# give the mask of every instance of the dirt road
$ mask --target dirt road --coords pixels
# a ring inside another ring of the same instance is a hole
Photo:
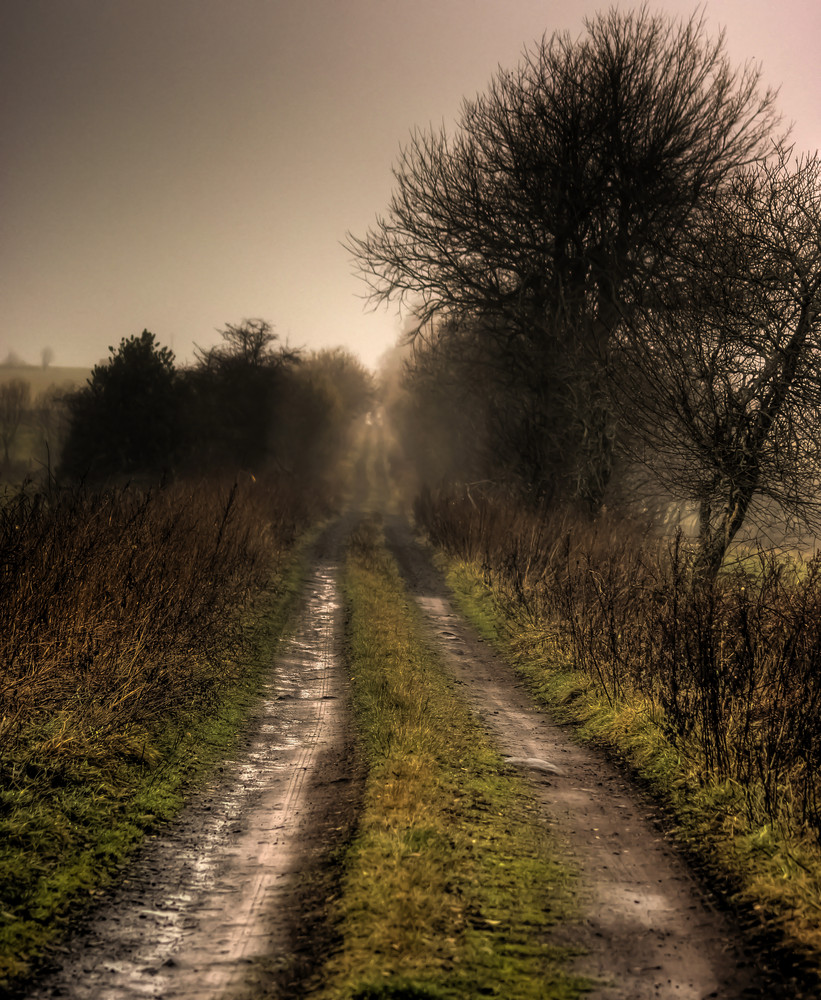
[[[328,853],[350,835],[358,797],[349,738],[347,684],[339,657],[340,607],[337,588],[339,527],[320,541],[298,623],[272,670],[266,694],[234,759],[226,763],[221,775],[189,804],[176,824],[144,847],[124,882],[65,951],[63,965],[29,994],[31,1000],[60,997],[70,1000],[208,1000],[219,997],[235,1000],[268,993],[288,997],[299,991],[315,965],[313,949],[323,923],[322,899]]]
[[[217,780],[191,803],[177,823],[144,849],[123,884],[66,951],[64,964],[29,994],[29,1000],[60,997],[66,1000],[181,1000],[303,995],[318,954],[329,946],[322,902],[329,892],[329,852],[352,834],[360,787],[351,762],[347,680],[339,653],[341,627],[337,577],[342,528],[337,526],[319,547],[297,627],[272,672],[267,695],[249,729],[245,744]],[[586,949],[576,968],[603,983],[592,995],[596,1000],[739,998],[777,995],[759,987],[734,931],[672,852],[654,819],[653,810],[616,769],[578,745],[539,712],[517,679],[454,613],[441,580],[401,519],[388,519],[386,532],[414,597],[425,616],[430,641],[441,651],[459,686],[505,754],[532,782],[544,814],[579,871],[581,922],[557,932],[557,939]]]
[[[411,592],[425,616],[430,641],[445,660],[465,697],[487,727],[503,754],[531,780],[543,808],[544,819],[563,842],[580,875],[582,922],[562,930],[560,940],[583,947],[587,953],[576,965],[577,970],[603,982],[590,996],[595,1000],[649,1000],[757,997],[773,997],[772,988],[759,986],[736,931],[714,905],[669,846],[654,819],[654,809],[619,772],[598,755],[572,741],[566,729],[553,725],[539,709],[512,670],[479,640],[454,611],[442,580],[413,538],[406,522],[397,518],[387,522],[387,536]]]

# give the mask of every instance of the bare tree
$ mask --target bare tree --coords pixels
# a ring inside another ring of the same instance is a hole
[[[730,545],[758,501],[806,524],[818,524],[821,470],[821,164],[815,155],[791,165],[783,149],[769,162],[740,172],[729,187],[707,203],[700,224],[682,246],[679,276],[657,287],[654,300],[633,317],[628,331],[614,347],[623,414],[635,430],[633,453],[647,461],[655,477],[673,496],[697,503],[702,571],[710,578],[717,572]]]
[[[759,93],[759,71],[751,65],[735,71],[725,57],[723,37],[707,40],[700,17],[678,24],[642,9],[634,13],[609,12],[586,22],[586,35],[578,41],[561,34],[542,41],[514,71],[500,71],[485,94],[464,103],[457,131],[452,137],[444,131],[414,132],[395,169],[396,186],[388,210],[363,238],[348,238],[373,302],[395,300],[416,314],[417,329],[454,323],[498,339],[497,357],[519,357],[529,376],[521,391],[534,393],[531,408],[538,423],[551,424],[556,414],[537,414],[539,397],[555,400],[557,393],[541,391],[537,375],[551,369],[576,420],[576,454],[587,454],[587,469],[578,468],[576,493],[595,510],[609,477],[613,429],[598,364],[646,276],[664,271],[671,237],[691,222],[701,201],[741,165],[758,157],[775,124],[772,92]]]
[[[46,468],[50,469],[59,459],[62,446],[68,430],[68,410],[66,402],[66,391],[55,385],[51,385],[36,396],[32,408],[32,419],[40,433],[42,452],[42,459]]]
[[[567,379],[562,376],[562,358],[548,359],[546,348],[540,352],[541,365],[535,363],[530,345],[517,336],[506,337],[490,317],[460,322],[451,320],[430,332],[417,335],[404,383],[410,407],[405,421],[422,468],[429,470],[422,480],[432,483],[445,479],[488,479],[544,501],[560,500],[573,492],[570,456],[577,450],[578,442],[574,437],[572,401],[567,398]],[[425,437],[435,444],[432,455],[426,454]],[[433,466],[428,458],[439,456]]]
[[[233,367],[248,368],[276,368],[283,364],[296,361],[299,353],[282,347],[275,349],[279,337],[270,323],[262,319],[248,319],[239,324],[226,324],[225,328],[219,331],[223,340],[222,344],[204,350],[198,348],[198,363],[202,369],[224,369]]]
[[[4,463],[7,467],[10,462],[10,450],[17,436],[20,425],[27,410],[30,398],[30,384],[22,379],[13,379],[0,385],[0,442],[2,442],[4,453]]]

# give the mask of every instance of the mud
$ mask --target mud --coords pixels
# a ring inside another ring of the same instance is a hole
[[[555,940],[585,949],[586,954],[576,962],[575,969],[599,982],[591,1000],[639,1000],[772,997],[779,994],[745,951],[739,931],[677,855],[659,825],[657,810],[628,780],[621,771],[594,752],[573,741],[567,730],[549,722],[513,671],[483,643],[452,609],[445,584],[402,520],[391,519],[385,529],[411,593],[424,614],[429,641],[443,657],[462,692],[513,767],[527,777],[542,808],[542,815],[578,872],[580,921],[557,932]]]
[[[32,1000],[60,997],[75,1000],[206,1000],[210,998],[300,994],[314,966],[314,942],[329,933],[324,924],[324,899],[328,892],[330,853],[350,836],[358,793],[349,740],[348,692],[339,654],[340,608],[336,577],[339,528],[321,543],[297,625],[273,667],[263,700],[234,759],[226,763],[221,775],[191,801],[177,822],[144,846],[122,885],[92,917],[87,927],[66,947],[61,965],[27,996]]]
[[[340,654],[341,615],[337,584],[337,560],[346,525],[341,522],[320,540],[299,621],[272,669],[264,700],[249,726],[244,745],[165,833],[146,844],[121,885],[63,951],[58,967],[28,995],[28,1000],[62,997],[68,1000],[206,1000],[305,996],[334,940],[326,908],[337,887],[335,856],[353,833],[363,783],[353,764],[347,682]],[[579,921],[555,931],[555,940],[585,950],[575,968],[598,981],[592,1000],[691,1000],[797,996],[777,988],[748,954],[733,922],[676,854],[653,806],[616,767],[577,743],[539,711],[515,673],[485,646],[452,609],[445,584],[403,520],[389,518],[385,528],[413,596],[424,614],[429,641],[443,656],[463,694],[485,724],[504,756],[531,784],[542,815],[578,871]]]

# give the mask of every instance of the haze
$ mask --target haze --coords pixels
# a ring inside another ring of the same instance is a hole
[[[341,244],[348,230],[360,235],[388,201],[397,151],[414,126],[453,121],[462,99],[484,89],[498,65],[513,66],[526,46],[554,29],[581,33],[583,16],[607,5],[598,2],[515,0],[290,0],[117,0],[7,0],[0,11],[0,121],[3,146],[0,281],[0,361],[12,351],[33,364],[49,346],[58,365],[91,365],[106,355],[108,345],[147,327],[183,361],[218,340],[217,329],[246,317],[264,317],[293,346],[345,345],[371,366],[397,336],[401,321],[388,311],[366,312],[361,285]],[[780,108],[792,128],[797,150],[817,149],[821,139],[817,55],[821,32],[821,9],[815,0],[716,0],[705,9],[711,35],[724,25],[732,59],[761,61],[765,83],[781,87]],[[668,0],[648,6],[687,18],[694,4]]]

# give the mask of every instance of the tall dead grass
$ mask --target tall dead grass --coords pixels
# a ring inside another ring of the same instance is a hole
[[[155,726],[190,708],[207,704],[230,678],[239,615],[269,579],[293,540],[305,513],[302,503],[276,489],[248,481],[245,485],[183,484],[147,491],[130,488],[98,494],[82,491],[45,493],[21,491],[4,499],[0,513],[0,781],[10,788],[43,771],[62,782],[125,760],[152,760]]]
[[[680,535],[661,540],[628,523],[604,517],[594,524],[567,515],[539,513],[502,502],[452,493],[418,498],[415,516],[434,542],[455,556],[478,563],[513,621],[537,641],[571,653],[575,666],[596,682],[611,701],[636,693],[651,709],[672,745],[706,775],[731,780],[745,790],[750,818],[806,829],[821,842],[821,561],[817,558],[795,563],[762,551],[705,586],[694,572],[694,555]]]

